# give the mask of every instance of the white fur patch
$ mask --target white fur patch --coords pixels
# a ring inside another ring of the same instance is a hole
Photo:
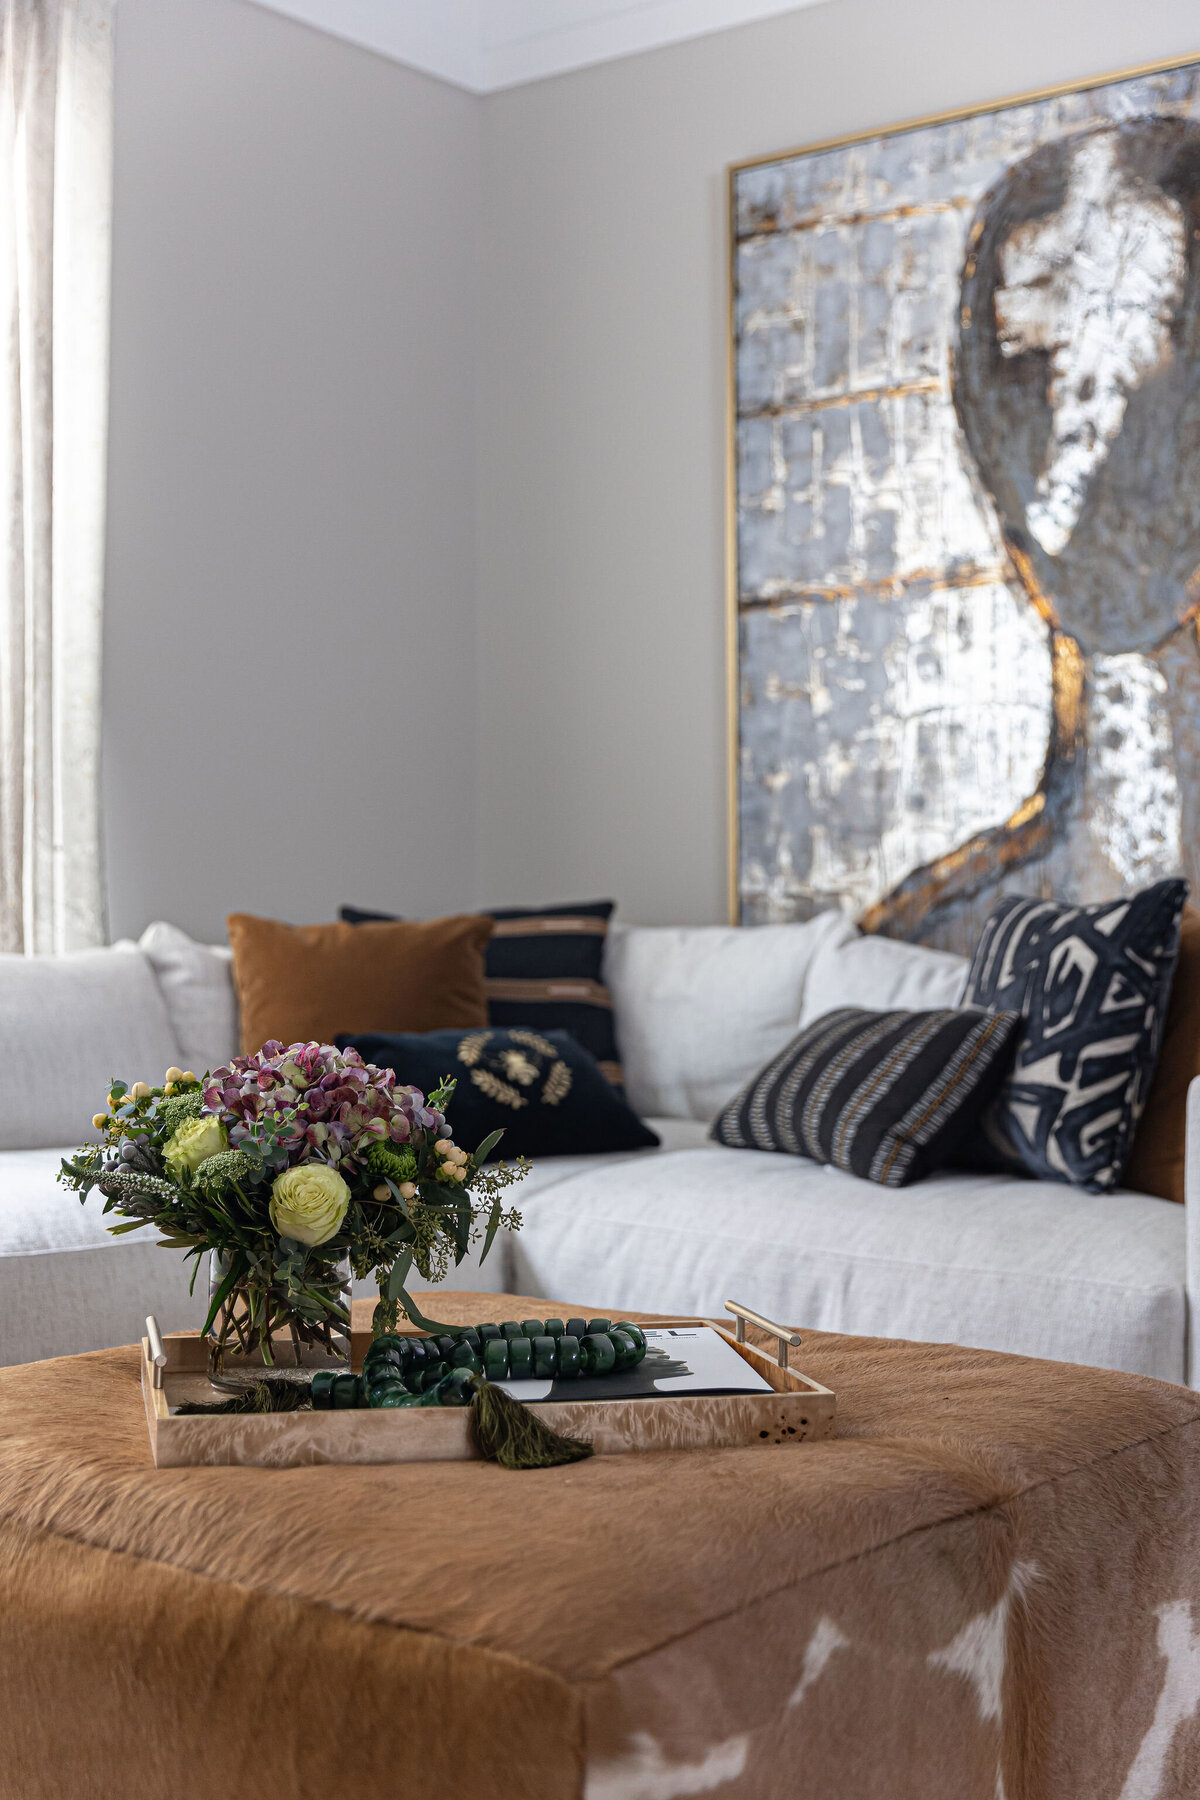
[[[690,1796],[708,1794],[743,1774],[749,1743],[747,1734],[739,1734],[711,1747],[699,1760],[680,1762],[667,1759],[651,1734],[638,1732],[632,1738],[633,1747],[627,1755],[588,1767],[585,1779],[584,1800],[684,1800]]]
[[[1193,1628],[1191,1603],[1181,1600],[1158,1607],[1158,1648],[1167,1665],[1153,1720],[1141,1743],[1121,1791],[1120,1800],[1158,1800],[1168,1752],[1178,1726],[1195,1714],[1200,1703],[1200,1633]]]
[[[1006,1590],[994,1607],[970,1620],[947,1646],[928,1655],[929,1665],[963,1677],[975,1686],[981,1720],[1000,1720],[1002,1712],[1002,1692],[1005,1667],[1008,1621],[1013,1599],[1020,1598],[1039,1572],[1034,1564],[1015,1563]]]
[[[801,1676],[788,1701],[789,1708],[802,1702],[808,1690],[819,1678],[833,1654],[839,1649],[849,1647],[850,1641],[832,1620],[824,1616],[819,1619],[805,1652]]]

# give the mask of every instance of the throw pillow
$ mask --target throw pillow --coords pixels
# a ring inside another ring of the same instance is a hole
[[[458,1083],[448,1111],[456,1142],[470,1151],[497,1127],[506,1132],[493,1153],[496,1158],[590,1154],[653,1148],[661,1141],[646,1127],[602,1073],[595,1060],[567,1032],[492,1028],[473,1032],[439,1031],[426,1034],[344,1033],[335,1040],[341,1049],[352,1044],[368,1062],[394,1070],[398,1082],[427,1092],[449,1073]]]
[[[62,954],[0,953],[0,1044],[6,1045],[4,1079],[0,1094],[0,1151],[72,1146],[98,1139],[90,1122],[96,1111],[105,1111],[111,1080],[161,1082],[168,1068],[180,1062],[181,1049],[152,966],[138,948],[131,944]]]
[[[606,949],[605,976],[611,988],[628,1097],[641,1116],[711,1120],[751,1075],[792,1041],[798,1026],[807,976],[821,945],[854,935],[855,926],[838,911],[828,911],[807,922],[749,927],[611,927]]]
[[[269,1040],[330,1042],[337,1030],[431,1029],[487,1024],[484,984],[484,949],[493,925],[487,917],[464,915],[423,922],[378,923],[356,927],[343,923],[296,926],[236,913],[227,920],[240,1012],[243,1051],[251,1054]]]
[[[1123,1176],[1123,1186],[1183,1204],[1185,1200],[1184,1182],[1187,1092],[1192,1080],[1200,1074],[1200,913],[1186,906],[1181,919],[1180,948],[1172,982],[1158,1063]]]
[[[1089,906],[1012,896],[1000,902],[986,922],[968,976],[965,1005],[1020,1012],[1023,1020],[1012,1069],[981,1121],[981,1135],[971,1160],[1106,1192],[1119,1184],[1154,1074],[1178,947],[1187,882],[1168,879],[1130,896]]]
[[[808,970],[798,1023],[803,1027],[837,1007],[860,1007],[872,1010],[925,1010],[956,1007],[961,1000],[969,966],[967,958],[921,946],[849,929],[844,937],[831,935],[818,946]]]
[[[499,1026],[566,1030],[596,1059],[606,1077],[617,1086],[623,1082],[613,1022],[612,1000],[602,975],[605,938],[614,903],[605,901],[526,909],[493,910],[494,931],[487,947],[485,973],[489,1023]],[[352,924],[388,919],[392,916],[343,906],[339,917]]]
[[[748,1082],[716,1118],[710,1135],[725,1146],[802,1155],[888,1187],[907,1186],[946,1162],[1003,1077],[1020,1020],[1018,1014],[957,1010],[879,1012],[844,1007],[814,1022]]]
[[[240,1039],[230,950],[196,941],[180,929],[160,920],[148,926],[137,943],[154,970],[180,1047],[181,1067],[201,1075],[227,1063],[238,1051]]]

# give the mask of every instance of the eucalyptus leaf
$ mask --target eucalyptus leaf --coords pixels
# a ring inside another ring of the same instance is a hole
[[[487,1135],[475,1151],[474,1160],[478,1165],[485,1162],[489,1154],[504,1134],[504,1128],[498,1128]]]

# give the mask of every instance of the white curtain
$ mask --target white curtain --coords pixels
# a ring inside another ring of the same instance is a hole
[[[0,949],[45,952],[85,947],[105,940],[98,788],[111,214],[113,0],[0,0],[0,792]]]

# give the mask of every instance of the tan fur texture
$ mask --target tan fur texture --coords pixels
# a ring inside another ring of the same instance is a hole
[[[132,1349],[0,1371],[0,1796],[14,1800],[305,1800],[342,1792],[359,1800],[683,1800],[1178,1800],[1200,1792],[1200,1395],[1144,1379],[953,1348],[811,1334],[797,1362],[838,1393],[839,1437],[824,1444],[617,1457],[518,1475],[487,1465],[153,1469]],[[445,1296],[437,1307],[444,1319],[525,1317],[546,1303],[503,1296]]]

